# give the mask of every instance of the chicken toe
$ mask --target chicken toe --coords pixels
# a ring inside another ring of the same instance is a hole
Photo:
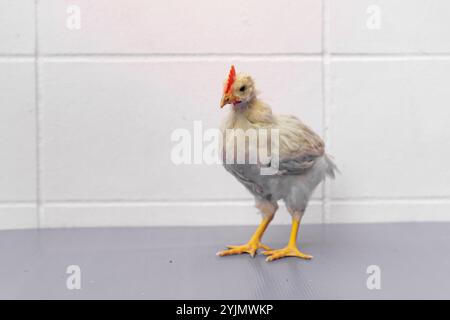
[[[241,245],[228,245],[228,250],[219,251],[217,254],[219,256],[223,256],[240,254],[247,253],[251,255],[253,258],[256,254],[257,250],[261,248],[265,250],[270,250],[269,246],[264,245],[259,242],[248,242],[247,244]]]

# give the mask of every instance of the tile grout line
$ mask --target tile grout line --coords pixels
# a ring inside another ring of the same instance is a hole
[[[253,201],[249,200],[228,201],[224,200],[173,200],[169,201],[159,200],[138,200],[117,199],[113,200],[52,200],[46,201],[45,206],[63,206],[67,207],[76,206],[144,206],[176,206],[180,205],[197,206],[253,206]],[[329,202],[335,204],[347,204],[351,205],[358,204],[365,204],[370,205],[375,204],[379,204],[383,205],[388,204],[404,204],[408,205],[413,203],[418,204],[450,204],[450,198],[378,198],[374,199],[368,198],[355,198],[351,199],[330,199]],[[20,206],[26,206],[28,202],[8,202],[6,203],[0,203],[0,206],[4,205],[9,206],[13,205]],[[310,204],[322,204],[322,199],[311,199]]]
[[[191,53],[187,52],[171,53],[173,52],[135,52],[137,53],[129,52],[105,52],[101,53],[95,52],[80,52],[76,53],[72,52],[54,53],[43,53],[42,56],[51,58],[54,57],[112,57],[110,58],[119,57],[134,57],[138,58],[142,57],[165,58],[225,58],[244,57],[251,58],[268,57],[266,58],[275,57],[318,57],[322,56],[319,50],[318,52],[288,52],[284,53],[276,52],[228,52],[224,53],[204,52]]]
[[[99,199],[65,199],[61,200],[49,200],[43,203],[43,207],[47,206],[51,207],[53,206],[76,207],[81,206],[85,207],[94,206],[176,206],[180,205],[197,206],[253,206],[254,202],[250,199],[231,200],[211,199],[192,200],[192,199],[181,200],[167,199],[109,199],[105,200]],[[370,197],[363,198],[330,198],[329,202],[334,204],[365,205],[373,205],[400,204],[404,205],[415,204],[450,204],[450,197],[395,197],[391,198],[383,197],[374,198]],[[0,201],[0,207],[27,207],[34,206],[37,202],[29,200],[18,200],[16,201]],[[312,198],[309,204],[322,205],[322,198]]]
[[[326,107],[325,94],[325,73],[324,69],[325,43],[324,25],[325,7],[325,0],[321,0],[321,22],[322,26],[321,31],[321,50],[322,48],[321,57],[321,91],[322,113],[322,136],[325,141],[325,111]],[[325,180],[321,185],[321,193],[322,191],[321,200],[322,201],[321,208],[321,223],[324,224],[325,222],[325,206],[324,204],[326,195],[325,184]]]
[[[328,0],[322,0],[322,111],[323,139],[326,146],[326,150],[329,149],[329,129],[328,129],[330,120],[329,116],[330,102],[330,71],[329,69],[331,56],[329,50],[328,44],[329,36],[329,18],[328,14],[329,4]],[[327,177],[322,184],[322,223],[324,224],[328,223],[330,212],[330,193],[329,180]]]
[[[206,63],[211,62],[228,62],[237,61],[260,62],[285,62],[283,61],[292,62],[299,62],[320,61],[322,55],[306,56],[268,56],[264,55],[250,56],[238,56],[234,55],[226,56],[148,56],[134,56],[130,55],[112,56],[62,56],[52,56],[52,57],[41,55],[41,59],[46,62],[76,62],[109,63],[107,62],[116,63],[128,62],[133,63],[179,63],[202,62]]]
[[[35,8],[35,50],[34,54],[35,90],[35,111],[36,139],[35,137],[36,145],[36,217],[37,229],[41,229],[41,219],[43,207],[42,202],[42,198],[41,181],[42,177],[41,162],[41,124],[40,85],[39,62],[39,47],[38,16],[38,0],[34,0]]]
[[[323,52],[313,53],[304,53],[300,52],[296,53],[226,53],[222,54],[212,53],[170,53],[165,53],[48,53],[40,54],[40,58],[53,59],[75,59],[79,58],[106,59],[134,58],[151,59],[182,59],[266,59],[281,59],[316,58],[320,59],[323,55]],[[358,53],[344,52],[332,52],[328,51],[329,56],[333,59],[358,59],[363,58],[393,59],[450,59],[450,52],[446,53],[431,52],[427,53],[413,52],[396,52],[376,53],[362,52]],[[31,59],[36,55],[33,53],[0,53],[0,59],[28,58]]]

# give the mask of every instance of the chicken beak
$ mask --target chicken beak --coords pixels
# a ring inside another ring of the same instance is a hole
[[[220,106],[222,109],[225,105],[233,103],[235,101],[234,97],[230,94],[229,93],[225,93],[222,97],[220,104]]]

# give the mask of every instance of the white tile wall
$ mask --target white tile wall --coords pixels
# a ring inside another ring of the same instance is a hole
[[[450,42],[445,40],[449,37],[450,23],[449,14],[450,2],[446,0],[423,1],[422,0],[339,0],[337,1],[329,1],[330,7],[330,47],[332,52],[339,53],[448,53],[450,49]]]
[[[36,204],[0,204],[0,229],[21,229],[38,228],[38,221],[37,208]]]
[[[36,143],[35,110],[34,63],[25,59],[0,61],[0,228],[13,228],[36,227],[36,212],[35,208],[36,194]]]
[[[435,61],[422,60],[404,61],[386,61],[382,59],[371,61],[335,61],[332,66],[332,76],[335,80],[332,92],[333,100],[333,120],[330,127],[331,151],[337,158],[345,179],[338,179],[332,183],[332,198],[437,198],[450,197],[450,151],[450,130],[449,126],[450,110],[446,103],[450,100],[450,92],[447,87],[450,82],[450,59]]]
[[[4,62],[0,62],[0,81],[1,85],[0,96],[0,144],[1,148],[0,169],[0,201],[31,201],[36,199],[36,143],[35,110],[34,66],[33,62],[24,61]]]
[[[5,54],[34,54],[35,48],[35,5],[33,0],[0,0],[0,55]]]
[[[261,217],[251,201],[233,201],[191,202],[147,202],[132,203],[110,202],[93,204],[89,203],[60,203],[47,205],[39,223],[43,228],[66,227],[83,227],[100,226],[104,227],[137,226],[147,226],[151,225],[166,226],[198,226],[217,225],[256,224]],[[321,223],[321,216],[322,206],[320,202],[313,200],[308,209],[308,213],[302,222],[306,223]],[[281,206],[272,224],[290,224],[290,217],[285,207]]]
[[[174,0],[161,1],[135,0],[127,1],[126,5],[120,0],[68,0],[64,1],[41,1],[39,8],[39,27],[42,32],[40,43],[43,52],[48,53],[171,53],[214,53],[218,54],[229,53],[318,53],[321,49],[321,2],[316,0],[281,0],[276,2],[256,0],[241,1],[237,0],[219,1],[200,0],[195,2]],[[77,30],[66,28],[67,17],[66,10],[69,5],[77,5],[81,11],[81,28]]]
[[[201,120],[205,129],[216,127],[225,111],[218,108],[222,82],[232,62],[241,70],[253,75],[264,99],[278,112],[296,114],[326,138],[329,152],[333,154],[342,173],[323,190],[319,187],[306,217],[306,223],[421,221],[450,220],[449,153],[450,134],[447,86],[450,80],[449,1],[389,0],[342,0],[260,1],[189,1],[99,0],[44,1],[0,0],[0,229],[44,227],[241,224],[257,223],[248,193],[219,166],[174,166],[170,160],[171,132],[178,127],[192,130],[194,120]],[[67,29],[67,20],[74,17],[66,8],[76,5],[81,9],[80,29]],[[289,217],[282,207],[275,223],[289,223]],[[375,23],[379,12],[379,28],[367,28]]]

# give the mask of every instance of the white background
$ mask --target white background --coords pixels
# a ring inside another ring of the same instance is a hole
[[[193,121],[201,120],[205,129],[217,127],[226,111],[219,108],[222,84],[230,65],[253,76],[263,99],[269,102],[275,112],[295,114],[313,127],[326,140],[328,152],[334,156],[342,174],[316,191],[305,219],[309,223],[420,221],[450,220],[450,2],[446,0],[284,0],[218,1],[80,0],[62,1],[0,0],[0,229],[41,227],[256,224],[258,220],[250,195],[219,165],[175,165],[170,161],[171,133],[178,128],[193,129]],[[65,12],[71,4],[81,8],[81,28],[73,30],[66,26],[72,14]],[[379,12],[380,29],[369,28],[373,22],[373,4]],[[285,223],[290,219],[282,207],[274,222]]]

